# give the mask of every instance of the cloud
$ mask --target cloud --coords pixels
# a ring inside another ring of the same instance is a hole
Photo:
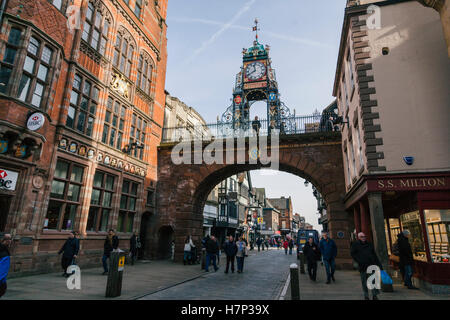
[[[257,0],[250,0],[238,11],[230,21],[225,24],[222,24],[220,29],[210,37],[207,41],[203,42],[201,46],[196,50],[194,52],[187,60],[186,62],[188,63],[190,62],[197,56],[202,52],[207,49],[207,47],[211,45],[220,35],[233,26],[234,23],[246,12],[247,12],[256,1]]]
[[[182,23],[199,23],[209,25],[218,26],[223,27],[219,31],[199,48],[191,57],[192,58],[199,54],[201,52],[205,50],[207,46],[211,44],[217,37],[214,36],[220,32],[219,35],[228,29],[236,29],[246,31],[251,31],[251,27],[249,27],[227,23],[227,24],[219,21],[197,18],[186,18],[172,17],[169,21],[177,22]],[[266,35],[270,37],[304,45],[325,48],[334,48],[334,46],[329,44],[316,41],[310,39],[297,37],[286,34],[282,34],[268,31],[261,31],[260,34]],[[221,32],[223,28],[224,30]],[[211,41],[209,40],[214,39]]]

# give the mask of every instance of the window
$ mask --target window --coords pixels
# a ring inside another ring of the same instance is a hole
[[[100,10],[94,6],[92,2],[89,2],[87,10],[86,17],[83,28],[82,39],[86,42],[93,48],[98,51],[101,55],[105,55],[107,39],[108,39],[108,33],[111,23],[108,18],[105,18]]]
[[[134,49],[133,45],[128,42],[130,41],[126,39],[120,34],[118,34],[116,40],[115,48],[114,52],[113,65],[116,67],[124,74],[128,77],[130,77],[131,71],[132,61],[133,59]]]
[[[137,196],[139,184],[133,182],[128,180],[124,180],[122,186],[122,192],[120,202],[120,208],[117,229],[120,232],[124,232],[131,233],[133,230],[134,217],[136,213],[136,208]]]
[[[154,190],[148,190],[147,193],[147,205],[152,206],[154,206],[154,197],[155,193]]]
[[[363,169],[364,167],[364,160],[363,156],[362,145],[360,135],[359,126],[360,125],[356,124],[355,129],[356,136],[357,148],[359,156],[359,159],[360,169]]]
[[[449,263],[449,257],[450,253],[449,248],[450,222],[450,210],[424,210],[424,216],[427,226],[428,236],[432,260],[433,263]]]
[[[137,17],[140,18],[142,9],[142,0],[136,0],[135,5],[135,7],[134,12]]]
[[[133,143],[137,143],[138,145],[144,147],[142,148],[135,148],[131,151],[133,156],[142,160],[143,160],[143,158],[145,147],[146,132],[147,126],[147,121],[143,120],[140,116],[133,114],[130,135],[130,145]]]
[[[89,136],[91,136],[93,132],[93,128],[99,97],[99,88],[80,74],[75,74],[70,99],[70,104],[66,121],[66,126],[73,128]]]
[[[356,162],[355,158],[354,149],[353,140],[349,140],[349,145],[348,147],[350,155],[349,153],[349,155],[351,158],[351,176],[352,178],[357,176],[356,167]]]
[[[345,154],[346,161],[347,177],[347,185],[351,185],[352,182],[350,170],[350,159],[348,149],[347,147],[344,152]]]
[[[344,89],[344,96],[345,108],[344,112],[348,110],[349,106],[349,101],[347,87],[346,80],[344,76],[342,79],[342,85]]]
[[[12,27],[9,33],[7,42],[5,46],[5,50],[3,56],[0,66],[0,93],[7,93],[8,86],[10,77],[15,63],[17,59],[16,58],[21,38],[22,30],[18,28]]]
[[[107,231],[109,219],[112,211],[112,200],[114,191],[114,187],[116,178],[114,176],[98,171],[94,174],[93,188],[86,230],[89,231]]]
[[[146,57],[145,56],[145,59],[143,54],[141,54],[139,58],[137,72],[137,76],[136,83],[137,87],[138,87],[147,94],[150,95],[152,78],[153,65],[151,62],[150,58]]]
[[[117,101],[110,97],[109,96],[107,103],[107,109],[105,113],[104,125],[102,137],[102,142],[120,150],[122,150],[123,138],[124,134],[126,111],[126,107]]]
[[[80,196],[84,172],[84,168],[74,163],[58,159],[51,188],[50,199],[44,226],[45,229],[64,230],[73,230],[77,209],[81,205]]]
[[[59,10],[63,9],[62,8],[62,0],[50,0],[51,3]]]
[[[347,57],[347,59],[348,77],[350,78],[351,90],[353,92],[355,85],[354,81],[353,68],[351,55],[351,51],[349,50]]]
[[[424,240],[422,230],[422,225],[420,219],[419,211],[413,211],[415,212],[406,213],[400,216],[400,220],[402,225],[403,230],[407,229],[410,233],[409,240],[413,254],[413,259],[421,261],[427,261]]]
[[[18,99],[31,104],[39,109],[42,103],[44,92],[49,83],[50,65],[52,61],[53,51],[50,47],[44,44],[41,40],[34,36],[31,36],[27,49],[27,53],[23,67],[23,71],[19,85],[17,95]]]

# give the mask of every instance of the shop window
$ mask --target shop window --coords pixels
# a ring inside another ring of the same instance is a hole
[[[114,184],[117,177],[98,171],[95,172],[93,183],[93,188],[86,230],[89,231],[107,231],[109,219],[113,208],[112,200],[114,192]]]
[[[406,213],[400,216],[400,220],[402,225],[402,230],[409,230],[410,234],[409,240],[413,254],[414,259],[420,261],[427,261],[426,252],[424,241],[424,236],[422,232],[422,225],[420,220],[420,216],[418,211],[413,211],[415,212]]]
[[[133,230],[134,217],[136,213],[137,209],[137,196],[139,184],[133,182],[128,180],[124,180],[122,186],[122,192],[120,202],[120,208],[118,220],[117,230],[120,232],[124,232],[131,233]]]
[[[93,132],[93,128],[99,97],[99,93],[100,89],[84,77],[79,74],[75,74],[70,99],[70,104],[66,121],[66,126],[77,130],[89,136],[91,136]]]
[[[80,205],[80,198],[82,183],[84,172],[84,168],[74,163],[62,160],[58,160],[56,166],[51,188],[49,204],[46,218],[44,224],[44,229],[61,230],[73,230],[77,209]]]
[[[400,225],[400,220],[397,218],[390,218],[389,221],[390,232],[391,236],[392,244],[394,244],[397,240],[398,239],[397,235],[401,232]],[[390,253],[390,250],[389,251]]]
[[[433,263],[449,263],[450,254],[449,249],[450,220],[450,210],[424,210],[425,222],[426,220],[429,243]]]

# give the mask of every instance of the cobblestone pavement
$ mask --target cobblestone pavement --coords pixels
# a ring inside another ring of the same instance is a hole
[[[249,256],[244,261],[244,271],[241,275],[238,272],[225,274],[224,258],[222,259],[220,268],[216,273],[211,266],[210,272],[191,281],[142,297],[141,300],[253,300],[277,300],[286,282],[287,277],[289,273],[289,265],[297,260],[295,254],[291,255],[285,255],[284,250],[271,249],[259,252],[256,250],[250,251]]]

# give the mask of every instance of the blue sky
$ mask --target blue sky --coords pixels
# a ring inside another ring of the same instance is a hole
[[[166,85],[167,91],[198,111],[208,123],[215,122],[231,103],[231,99],[235,76],[239,71],[242,64],[242,49],[252,46],[254,35],[252,28],[256,17],[259,21],[259,43],[271,45],[270,56],[275,69],[282,101],[298,115],[312,114],[316,108],[321,111],[333,100],[332,89],[336,67],[340,36],[346,0],[307,1],[301,0],[169,0],[167,20],[168,28],[168,59]],[[282,174],[266,176],[256,172],[254,180],[264,184],[270,181],[273,187],[267,188],[269,195],[283,193],[288,197],[290,192],[294,202],[294,209],[305,215],[311,211],[309,222],[317,225],[316,204],[310,188],[306,188],[298,177]],[[265,106],[256,103],[250,114],[265,118]],[[286,179],[299,187],[294,195],[291,188],[286,188]],[[273,182],[280,180],[279,184]]]

